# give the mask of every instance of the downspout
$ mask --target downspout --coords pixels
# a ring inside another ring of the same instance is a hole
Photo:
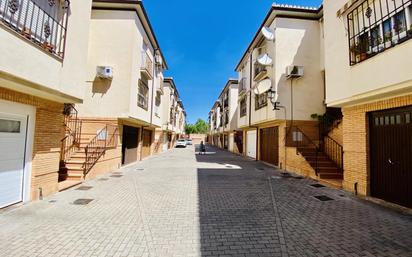
[[[256,154],[255,161],[258,161],[258,152],[259,134],[258,127],[256,126],[252,126],[251,124],[252,106],[251,107],[252,101],[252,91],[253,77],[252,79],[253,73],[253,63],[252,65],[253,57],[253,49],[250,53],[250,66],[249,73],[250,71],[249,81],[250,85],[249,92],[249,127],[252,128],[256,128],[256,135],[255,152]],[[247,140],[247,136],[246,134],[246,138]]]
[[[153,99],[155,94],[154,93],[155,80],[156,66],[156,57],[155,59],[156,53],[159,49],[158,48],[154,50],[153,61],[153,70],[152,89],[151,105],[150,118],[150,127],[152,126],[153,122],[153,105],[154,101]]]

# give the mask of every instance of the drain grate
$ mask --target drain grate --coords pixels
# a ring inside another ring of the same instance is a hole
[[[301,176],[297,176],[292,178],[296,179],[303,179],[303,177]]]
[[[136,168],[136,171],[143,171],[145,169],[143,168]]]
[[[112,174],[117,175],[122,175],[122,172],[112,172]]]
[[[260,167],[258,168],[255,169],[262,171],[266,169]]]
[[[115,178],[119,178],[123,176],[124,175],[116,174],[118,175],[115,174],[110,176],[111,177]]]
[[[98,179],[98,181],[108,181],[110,179],[106,178],[102,178]]]
[[[335,200],[329,197],[324,195],[319,195],[321,196],[315,196],[313,197],[321,201],[328,201]]]
[[[311,186],[317,188],[322,188],[326,186],[319,184],[313,184],[309,186]]]
[[[49,203],[56,203],[58,201],[56,200],[50,200]]]
[[[74,201],[73,204],[76,205],[86,205],[93,201],[95,199],[78,199]]]
[[[76,189],[77,190],[86,191],[91,189],[94,187],[88,186],[81,186]]]

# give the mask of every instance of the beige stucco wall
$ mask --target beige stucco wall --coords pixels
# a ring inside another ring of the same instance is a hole
[[[154,85],[152,80],[148,80],[149,95],[148,96],[148,110],[140,108],[137,104],[138,86],[138,82],[142,75],[140,71],[142,64],[142,53],[145,43],[149,41],[145,32],[135,11],[97,10],[93,10],[92,14],[89,49],[88,64],[88,83],[85,89],[85,96],[84,103],[79,107],[79,111],[82,116],[91,117],[117,117],[130,118],[134,119],[138,122],[152,123],[157,126],[161,126],[161,117],[154,116],[154,105],[153,108],[153,120],[150,116],[152,112],[152,101],[154,101],[154,94],[163,79],[162,70],[157,70],[154,74]],[[96,66],[112,66],[114,71],[112,80],[103,80],[96,77]],[[151,59],[154,60],[153,49],[149,43],[146,51]],[[111,28],[109,34],[107,28]]]
[[[45,52],[42,48],[37,46],[13,32],[0,26],[0,40],[1,44],[0,51],[0,71],[7,73],[19,78],[49,89],[55,90],[59,93],[63,93],[79,99],[83,98],[83,89],[86,78],[86,67],[89,33],[89,27],[91,7],[91,0],[72,0],[70,6],[70,14],[68,19],[66,44],[64,60],[60,60]],[[66,101],[63,99],[54,97],[42,89],[35,89],[31,86],[4,82],[1,86],[22,92],[31,94],[45,98],[60,101]]]
[[[320,40],[320,27],[318,21],[286,18],[276,18],[271,26],[276,29],[276,42],[265,42],[267,52],[274,60],[274,65],[269,68],[269,76],[271,77],[273,88],[277,88],[279,95],[278,102],[287,108],[287,119],[291,119],[291,86],[293,90],[293,118],[297,120],[311,120],[310,115],[314,113],[322,114],[325,111],[323,101],[324,97],[323,92],[323,81],[321,69]],[[272,120],[285,118],[284,111],[273,111],[273,107],[270,103],[265,107],[255,111],[255,97],[253,94],[252,101],[252,125]],[[304,66],[304,77],[292,80],[286,78],[286,68],[290,65]],[[257,59],[258,54],[255,50],[253,59]]]
[[[405,58],[412,55],[412,40],[400,44],[354,66],[350,66],[349,61],[349,49],[348,36],[345,29],[347,20],[345,14],[340,18],[336,17],[336,13],[348,0],[324,0],[324,7],[325,33],[325,56],[326,78],[327,87],[326,90],[326,101],[329,106],[342,106],[360,103],[364,101],[372,101],[384,97],[392,97],[398,95],[402,95],[412,90],[412,58]]]

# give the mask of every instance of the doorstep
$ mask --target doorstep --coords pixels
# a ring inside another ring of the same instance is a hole
[[[331,187],[337,189],[341,189],[343,188],[342,185],[343,180],[341,179],[318,179],[320,178],[316,179],[322,184],[327,185],[325,186]]]
[[[78,185],[83,183],[81,182],[83,181],[69,180],[64,180],[66,181],[59,182],[58,185],[58,191],[60,192],[68,189]]]

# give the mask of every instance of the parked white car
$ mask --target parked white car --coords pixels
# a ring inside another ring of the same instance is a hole
[[[191,145],[189,146],[193,145],[192,139],[186,139],[187,145]]]
[[[187,144],[186,140],[184,139],[178,139],[176,143],[176,147],[175,145],[176,148],[181,147],[186,148]]]

